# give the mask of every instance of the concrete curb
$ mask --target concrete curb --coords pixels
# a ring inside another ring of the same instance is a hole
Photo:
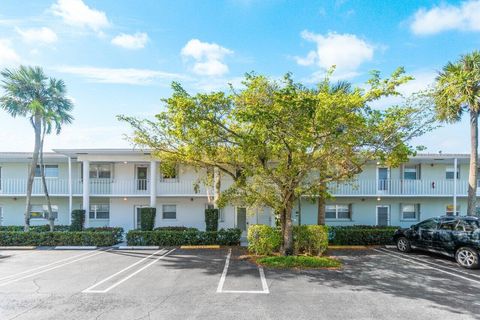
[[[115,249],[124,250],[157,250],[161,248],[158,246],[117,246],[119,247],[114,247]]]
[[[0,250],[33,250],[37,248],[36,246],[0,246]]]
[[[55,246],[54,249],[57,250],[93,250],[97,249],[97,246]]]
[[[180,249],[220,249],[220,245],[186,245],[184,246],[180,246]]]

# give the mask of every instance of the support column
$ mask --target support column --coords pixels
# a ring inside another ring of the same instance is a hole
[[[150,190],[150,207],[155,208],[156,208],[157,190],[157,172],[158,162],[153,160],[150,163],[150,186],[149,184]]]
[[[85,228],[89,227],[89,195],[90,191],[89,170],[89,161],[84,159],[83,164],[83,210],[85,210]]]
[[[72,166],[71,157],[68,157],[68,184],[69,204],[69,224],[71,224],[72,220],[73,200],[72,192],[73,194],[72,185]]]
[[[454,176],[453,195],[453,211],[455,216],[457,213],[457,170],[458,162],[456,157],[454,160]]]

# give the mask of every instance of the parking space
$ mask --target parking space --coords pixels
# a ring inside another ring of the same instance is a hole
[[[241,258],[243,250],[224,248],[216,250],[185,250],[178,248],[161,248],[157,250],[112,250],[72,251],[38,250],[25,252],[19,251],[0,251],[0,319],[170,319],[174,318],[187,319],[319,319],[369,319],[373,318],[406,319],[476,319],[480,313],[480,271],[460,269],[452,259],[424,253],[401,254],[395,250],[383,248],[351,251],[341,250],[329,252],[344,262],[344,267],[337,270],[283,270],[263,269]]]

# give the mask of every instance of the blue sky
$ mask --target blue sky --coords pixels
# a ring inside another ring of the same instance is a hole
[[[480,48],[480,1],[365,1],[356,0],[319,1],[243,0],[209,1],[45,0],[26,1],[0,0],[0,68],[17,66],[21,64],[42,66],[49,76],[65,79],[69,95],[75,103],[74,123],[64,129],[61,135],[49,137],[46,148],[68,148],[129,147],[123,136],[131,130],[114,118],[118,113],[150,118],[163,107],[159,99],[170,96],[170,81],[180,81],[190,92],[224,90],[229,82],[237,86],[245,72],[253,71],[276,78],[291,71],[297,80],[313,86],[331,64],[338,65],[335,77],[360,84],[367,79],[369,70],[376,69],[387,75],[400,65],[417,79],[400,89],[406,95],[426,87],[434,78],[436,73],[447,61],[456,59],[462,54]],[[469,152],[468,123],[465,118],[460,124],[445,126],[415,141],[426,146],[429,152]],[[32,130],[25,119],[13,119],[0,111],[0,151],[31,151],[33,144]],[[397,102],[388,98],[378,106]]]

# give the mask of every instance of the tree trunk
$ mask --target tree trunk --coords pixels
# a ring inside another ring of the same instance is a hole
[[[471,111],[470,114],[471,148],[470,162],[469,175],[468,200],[467,215],[472,216],[476,215],[476,202],[477,180],[477,173],[478,151],[478,113],[475,111]]]
[[[281,252],[283,256],[293,255],[293,233],[292,216],[291,214],[293,206],[293,201],[289,201],[286,206],[282,211],[283,220],[282,227],[282,237],[283,239],[282,244],[282,248]]]
[[[40,162],[40,167],[44,192],[46,198],[48,210],[48,218],[50,229],[50,231],[54,231],[54,218],[51,204],[51,200],[49,195],[48,188],[46,182],[45,171],[43,155],[43,150],[45,135],[45,130],[46,128],[44,126],[43,130],[39,154]]]
[[[214,208],[217,209],[218,209],[218,202],[220,197],[221,179],[221,174],[219,168],[215,167],[214,166],[213,173],[214,193],[213,200]]]
[[[320,225],[325,225],[325,205],[326,201],[325,196],[326,189],[324,184],[322,183],[321,183],[319,191],[317,207],[317,224]]]
[[[37,166],[41,141],[41,114],[37,113],[32,121],[32,125],[35,133],[34,150],[32,157],[31,166],[30,164],[28,179],[27,184],[26,205],[24,215],[24,231],[28,232],[30,227],[31,197],[32,193],[36,167]]]

